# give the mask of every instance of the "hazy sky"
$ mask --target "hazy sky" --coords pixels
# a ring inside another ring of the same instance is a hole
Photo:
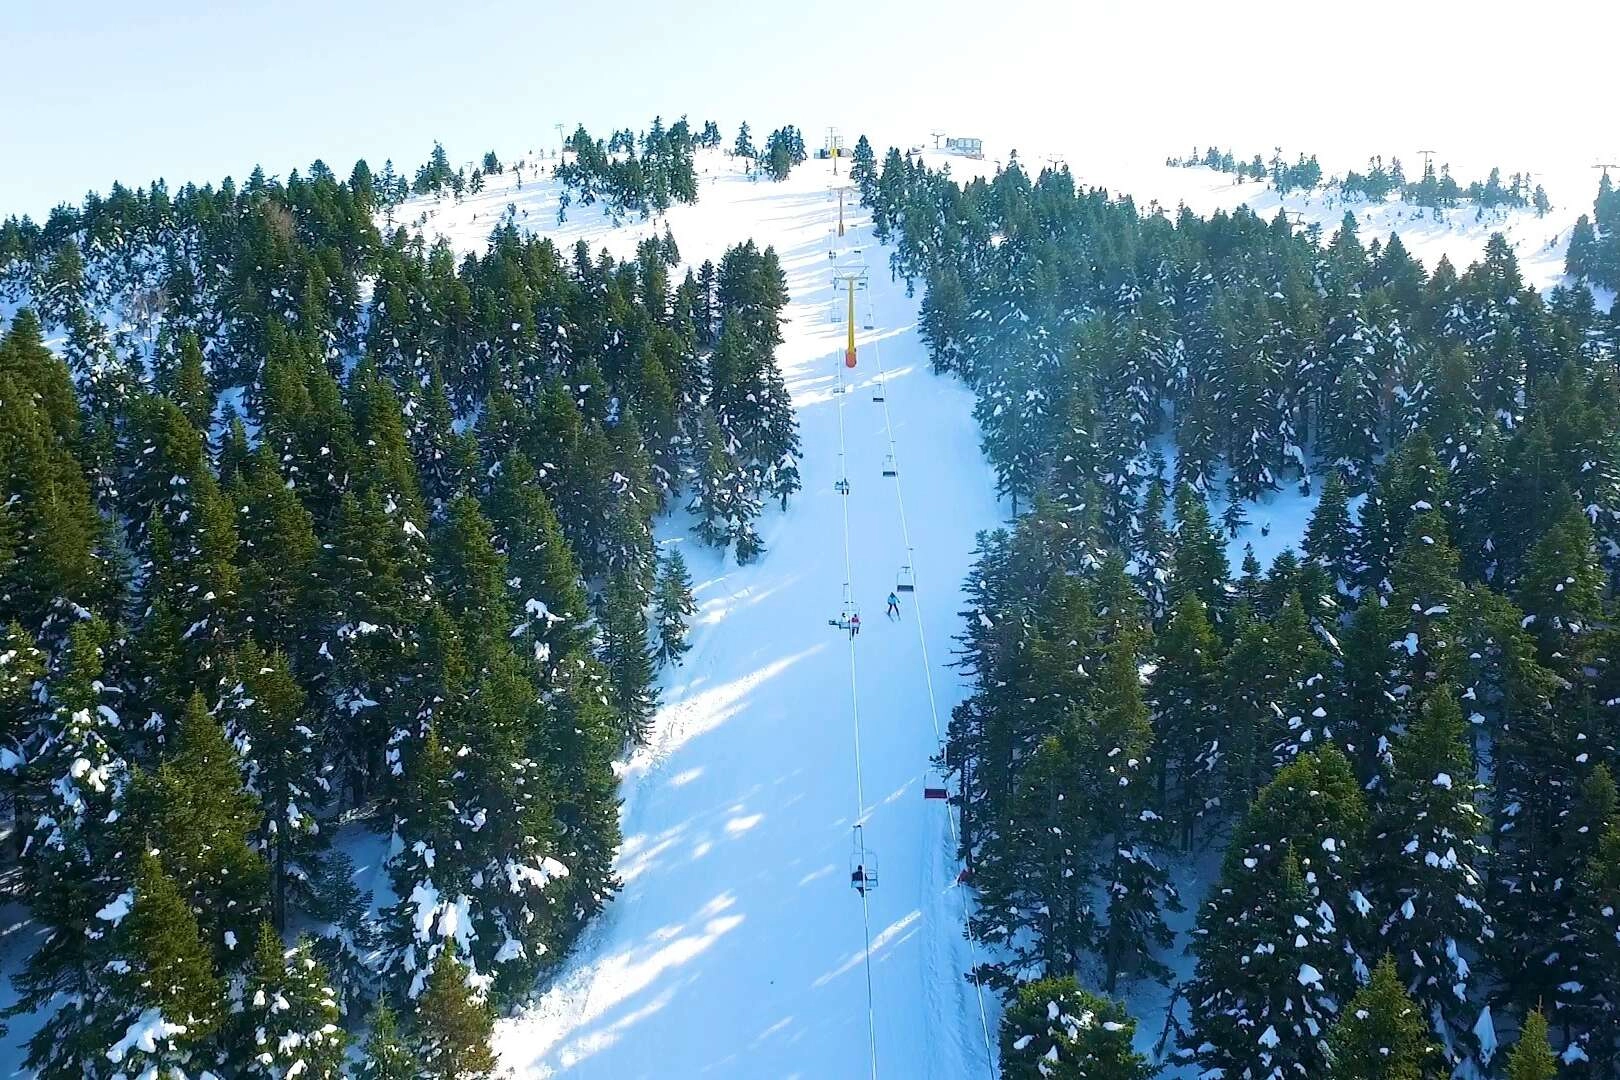
[[[510,152],[555,141],[554,123],[641,127],[655,114],[719,120],[728,137],[740,119],[765,128],[797,122],[815,143],[825,125],[917,142],[933,127],[1064,150],[1074,165],[1088,146],[1132,146],[1157,155],[1214,140],[1247,153],[1280,143],[1357,163],[1369,153],[1436,148],[1454,161],[1536,167],[1620,155],[1620,4],[1605,0],[1502,4],[1408,0],[1125,3],[937,0],[774,3],[770,0],[585,3],[548,0],[278,0],[272,3],[3,0],[0,28],[6,58],[0,88],[0,214],[43,211],[111,183],[243,177],[258,162],[275,175],[319,157],[344,174],[357,156],[414,167],[438,137],[457,163],[491,147]]]

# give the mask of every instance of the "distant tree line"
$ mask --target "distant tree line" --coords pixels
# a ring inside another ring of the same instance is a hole
[[[1452,208],[1466,202],[1482,209],[1534,207],[1541,216],[1551,208],[1544,190],[1538,183],[1532,187],[1530,172],[1517,172],[1504,181],[1500,169],[1493,167],[1486,179],[1462,185],[1452,177],[1449,165],[1441,164],[1438,169],[1428,160],[1418,180],[1407,180],[1400,158],[1390,158],[1387,166],[1382,155],[1370,158],[1365,171],[1348,170],[1342,178],[1325,176],[1315,155],[1299,154],[1294,164],[1286,163],[1278,150],[1268,162],[1257,153],[1247,161],[1211,145],[1201,156],[1195,149],[1186,157],[1168,156],[1166,164],[1173,167],[1202,166],[1254,181],[1266,181],[1281,194],[1322,188],[1336,191],[1345,197],[1381,203],[1393,194],[1410,204],[1433,209]]]

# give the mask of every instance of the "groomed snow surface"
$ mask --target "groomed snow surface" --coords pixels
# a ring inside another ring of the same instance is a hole
[[[699,608],[685,665],[667,674],[653,742],[624,767],[622,891],[588,933],[563,974],[533,1007],[499,1025],[496,1042],[504,1064],[523,1077],[729,1077],[988,1076],[996,1019],[994,995],[985,995],[986,1019],[966,973],[972,965],[947,808],[922,796],[937,743],[917,619],[921,615],[941,726],[965,690],[950,662],[975,533],[1000,521],[966,388],[931,374],[914,328],[917,302],[888,280],[887,255],[873,247],[864,219],[838,242],[830,163],[811,160],[783,184],[747,180],[723,154],[704,153],[699,203],[667,214],[684,262],[694,265],[747,238],[778,249],[792,296],[779,360],[798,412],[804,487],[784,515],[772,505],[759,523],[767,554],[745,569],[694,542],[680,513],[661,527],[661,543],[681,546],[691,566]],[[625,255],[660,222],[611,227],[597,207],[574,206],[558,228],[555,185],[528,171],[521,193],[497,177],[490,191],[457,205],[442,201],[426,226],[462,248],[479,246],[510,201],[520,227]],[[858,301],[859,366],[844,379],[842,300],[834,297],[830,249],[841,262],[862,257],[870,263],[870,289]],[[917,592],[901,594],[901,619],[885,618],[885,601],[907,559],[899,496],[911,517]],[[850,883],[857,820],[879,879],[864,905]],[[833,625],[844,599],[847,507],[850,585],[864,625],[857,641]],[[881,475],[889,447],[885,403],[899,465],[897,479]],[[839,496],[840,409],[850,495]],[[395,219],[414,223],[430,201],[400,207]],[[887,373],[884,405],[871,400],[880,361]],[[857,796],[856,706],[863,802]]]

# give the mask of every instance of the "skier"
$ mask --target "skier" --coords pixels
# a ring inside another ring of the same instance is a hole
[[[851,875],[851,880],[853,885],[860,894],[864,897],[866,891],[867,879],[863,865],[857,865]]]
[[[892,590],[887,598],[887,615],[892,618],[898,620],[900,616],[898,597]]]
[[[851,639],[858,635],[860,628],[860,621],[858,613],[851,615],[848,623]]]

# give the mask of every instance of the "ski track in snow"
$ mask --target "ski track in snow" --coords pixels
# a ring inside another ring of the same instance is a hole
[[[777,247],[792,297],[778,358],[799,415],[804,487],[784,515],[771,505],[760,521],[767,554],[745,569],[694,542],[681,512],[660,523],[660,543],[684,545],[699,607],[686,662],[666,675],[653,741],[622,766],[624,844],[616,865],[625,887],[588,931],[564,971],[532,1006],[498,1025],[496,1042],[504,1064],[523,1077],[851,1077],[871,1075],[862,903],[848,883],[857,810],[848,641],[828,620],[839,614],[845,573],[838,453],[839,382],[844,326],[836,322],[828,253],[837,204],[829,197],[830,164],[812,159],[781,184],[746,180],[723,154],[703,153],[699,203],[666,214],[685,263],[695,265],[746,239]],[[844,244],[867,247],[874,329],[858,330],[860,362],[843,402],[854,595],[866,622],[856,646],[867,847],[877,864],[880,885],[869,896],[877,1076],[990,1076],[973,985],[947,810],[921,794],[935,746],[915,617],[920,600],[943,724],[965,687],[949,665],[975,533],[1001,521],[964,386],[932,375],[914,328],[917,301],[889,279],[886,254],[873,245],[863,215]],[[442,201],[426,225],[462,249],[480,247],[509,201],[520,226],[625,256],[662,222],[610,225],[595,207],[570,206],[568,222],[556,226],[556,184],[528,179],[521,193],[499,176],[492,190],[458,205]],[[900,623],[884,619],[884,602],[906,557],[893,481],[880,476],[887,445],[883,408],[871,400],[879,338],[907,508],[913,516],[918,593],[905,595]],[[417,200],[395,213],[411,223],[433,202]]]

